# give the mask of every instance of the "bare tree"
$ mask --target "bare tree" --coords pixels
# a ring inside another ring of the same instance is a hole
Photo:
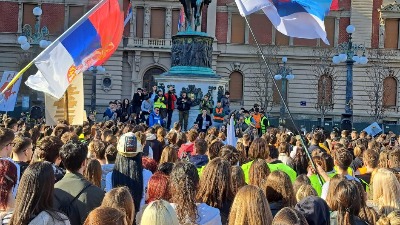
[[[332,66],[331,61],[331,57],[333,54],[333,49],[329,48],[322,48],[313,50],[313,55],[318,57],[311,66],[315,78],[314,81],[315,90],[317,95],[317,100],[315,105],[315,109],[320,113],[321,122],[321,126],[323,128],[326,114],[334,109],[334,93],[336,85],[338,71]]]
[[[388,95],[384,94],[397,91],[392,89],[389,85],[384,85],[384,80],[389,76],[397,77],[397,72],[388,63],[390,58],[397,55],[394,51],[388,51],[377,49],[379,50],[370,50],[368,55],[370,59],[374,59],[369,62],[370,67],[366,68],[366,88],[365,90],[368,97],[368,112],[374,121],[380,121],[384,119],[386,111],[388,110],[388,105],[385,105],[388,99]]]
[[[261,107],[265,109],[265,111],[270,112],[274,106],[273,97],[273,81],[271,76],[258,48],[255,47],[254,51],[257,55],[258,62],[255,66],[255,70],[254,76],[252,80],[254,84],[252,90],[255,93],[257,102],[259,102]],[[273,74],[277,71],[278,67],[278,62],[277,55],[281,47],[274,45],[265,45],[261,47],[262,51],[271,70]]]

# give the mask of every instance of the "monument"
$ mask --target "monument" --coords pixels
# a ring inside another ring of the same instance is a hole
[[[179,0],[183,5],[186,19],[185,30],[172,37],[171,60],[171,67],[169,71],[154,77],[160,89],[165,90],[171,86],[174,86],[178,98],[184,90],[192,100],[192,105],[189,117],[188,128],[192,126],[198,114],[200,113],[199,106],[201,100],[206,94],[212,100],[215,106],[218,99],[220,99],[224,93],[228,80],[215,73],[212,68],[212,58],[214,37],[209,36],[207,33],[196,31],[197,27],[201,27],[201,15],[202,7],[209,4],[212,0]],[[173,121],[178,121],[178,113],[174,113]],[[194,31],[191,27],[194,22]]]

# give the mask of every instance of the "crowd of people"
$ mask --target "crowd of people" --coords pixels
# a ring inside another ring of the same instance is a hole
[[[88,121],[81,126],[72,126],[61,119],[55,128],[44,125],[31,126],[22,120],[6,118],[0,128],[0,224],[21,225],[69,225],[131,225],[135,224],[148,225],[183,224],[228,225],[367,225],[389,225],[400,224],[400,138],[393,133],[383,134],[374,137],[363,132],[345,130],[328,132],[320,129],[297,135],[283,128],[270,127],[264,112],[256,105],[250,110],[232,111],[218,100],[216,107],[202,107],[194,127],[187,129],[177,121],[168,128],[169,108],[149,106],[151,113],[158,114],[164,109],[166,124],[164,118],[144,121],[110,119],[102,122]],[[235,142],[227,141],[226,123],[235,127]],[[144,112],[143,107],[137,109],[127,101],[121,106]],[[190,102],[178,102],[186,96],[182,94],[176,101],[178,106]],[[158,98],[170,98],[158,93]]]

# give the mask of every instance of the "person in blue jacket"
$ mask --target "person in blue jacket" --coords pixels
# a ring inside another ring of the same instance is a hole
[[[162,126],[164,125],[164,121],[161,116],[160,113],[160,109],[158,108],[154,108],[153,112],[152,112],[148,118],[148,126],[151,127],[155,125],[156,124],[160,124]]]

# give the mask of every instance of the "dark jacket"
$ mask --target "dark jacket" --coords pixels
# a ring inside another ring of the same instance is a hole
[[[200,168],[206,165],[209,161],[208,157],[205,155],[192,155],[194,156],[190,156],[189,160],[192,164],[196,166],[196,168]]]
[[[71,225],[79,225],[83,224],[87,217],[90,212],[94,209],[100,206],[102,201],[104,197],[104,191],[98,187],[93,185],[88,181],[79,173],[67,173],[60,181],[55,184],[54,195],[54,205],[55,209],[60,210],[64,205],[68,206],[79,193],[86,187],[87,187],[76,200],[72,204],[73,210],[71,210],[72,214],[69,215]]]
[[[276,214],[283,208],[284,208],[281,201],[277,202],[272,202],[268,203],[270,204],[270,209],[273,217],[275,217]]]
[[[132,100],[132,106],[137,107],[141,107],[142,102],[144,99],[144,95],[142,95],[144,94],[140,95],[137,93],[135,93]]]
[[[149,135],[147,135],[146,144],[144,145],[149,146],[150,146],[153,152],[153,159],[158,162],[160,160],[163,148],[162,144],[157,140],[155,135],[153,134]]]
[[[330,210],[326,202],[321,198],[314,196],[310,196],[303,199],[298,203],[296,204],[295,209],[299,211],[302,215],[303,214],[307,221],[309,225],[329,225],[330,223]]]
[[[206,125],[206,130],[204,130],[202,129],[203,125],[203,118],[202,114],[199,114],[196,119],[195,123],[197,123],[199,128],[199,131],[204,132],[212,125],[212,121],[211,116],[207,115],[206,116],[206,120],[208,123],[207,127]]]
[[[179,111],[189,111],[192,103],[191,104],[191,99],[187,97],[183,98],[184,97],[179,97],[177,101],[177,103],[178,107],[177,107]],[[182,101],[185,100],[186,100],[186,102]]]
[[[224,110],[224,112],[226,115],[230,114],[230,100],[225,96],[224,95],[221,99],[221,104]]]

